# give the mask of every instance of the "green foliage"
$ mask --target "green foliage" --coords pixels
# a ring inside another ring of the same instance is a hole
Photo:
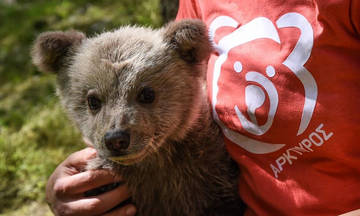
[[[45,107],[39,109],[37,115],[33,115],[26,119],[22,128],[18,131],[10,133],[8,129],[3,129],[0,135],[0,150],[1,154],[0,161],[0,177],[2,180],[0,183],[0,191],[1,209],[10,206],[18,206],[27,201],[44,201],[44,189],[47,177],[60,161],[64,159],[66,154],[81,147],[81,138],[77,131],[71,126],[58,103],[53,100]]]
[[[103,31],[114,29],[121,25],[136,24],[158,27],[162,22],[159,12],[159,0],[105,0],[101,1],[89,0],[64,0],[60,1],[50,0],[5,0],[0,2],[0,180],[0,214],[9,216],[16,215],[50,215],[44,200],[46,180],[57,165],[70,153],[83,147],[80,135],[67,118],[61,107],[55,94],[55,76],[40,74],[33,66],[29,55],[32,43],[39,33],[50,30],[59,30],[78,29],[90,36]]]
[[[25,1],[23,0],[16,3],[10,3],[6,4],[0,0],[0,85],[9,80],[14,81],[21,81],[29,76],[38,74],[29,60],[29,54],[31,45],[37,35],[41,32],[49,30],[60,30],[77,29],[83,31],[88,35],[115,28],[121,25],[132,24],[150,25],[156,27],[161,24],[161,19],[159,15],[158,0],[123,0],[119,1],[111,0],[105,0],[99,1],[91,0],[78,0],[74,1],[68,0],[59,1],[51,0],[47,1],[43,0]]]
[[[48,76],[43,77],[30,77],[22,83],[12,87],[9,83],[1,88],[1,95],[3,99],[0,102],[0,107],[2,111],[0,115],[1,122],[0,143],[0,180],[0,210],[4,210],[7,207],[17,207],[28,201],[33,201],[44,202],[44,190],[47,178],[59,162],[65,158],[67,154],[82,147],[81,139],[79,134],[66,117],[59,104],[54,94],[54,77]]]

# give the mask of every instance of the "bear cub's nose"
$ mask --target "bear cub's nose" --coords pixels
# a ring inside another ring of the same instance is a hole
[[[120,130],[113,130],[107,132],[104,137],[105,144],[109,151],[116,153],[122,150],[123,150],[127,149],[130,143],[130,135],[128,132]]]

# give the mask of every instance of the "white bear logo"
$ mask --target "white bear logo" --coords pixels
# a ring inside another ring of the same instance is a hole
[[[225,16],[220,16],[213,20],[210,26],[209,31],[213,44],[219,55],[214,64],[212,91],[212,106],[214,118],[218,122],[227,138],[251,153],[262,154],[274,152],[285,146],[285,144],[281,144],[267,143],[252,139],[229,129],[220,119],[216,111],[217,98],[219,90],[218,83],[223,63],[227,60],[229,51],[233,48],[254,40],[263,38],[270,39],[280,44],[280,40],[278,32],[276,28],[294,27],[299,29],[301,32],[300,36],[293,50],[282,64],[289,68],[301,82],[305,91],[305,100],[301,119],[297,134],[300,135],[305,131],[309,124],[316,104],[318,91],[316,82],[312,75],[304,66],[310,56],[313,44],[313,30],[311,24],[307,21],[305,17],[298,13],[287,13],[279,18],[276,22],[276,26],[268,19],[264,17],[259,17],[238,28],[239,23],[231,17]],[[270,79],[268,79],[276,75],[276,69],[270,65],[266,67],[266,74],[269,78],[258,72],[254,71],[247,72],[245,77],[246,81],[255,82],[264,88],[252,84],[245,87],[245,103],[247,106],[248,115],[250,119],[246,118],[236,105],[234,108],[236,114],[243,128],[251,134],[260,136],[266,133],[271,127],[277,110],[279,98],[276,88]],[[259,125],[255,115],[255,110],[263,105],[265,98],[265,94],[267,94],[270,102],[270,106],[265,124]],[[222,38],[216,44],[214,41],[216,30],[222,27],[232,27],[237,29]],[[237,60],[234,64],[234,71],[238,73],[242,72],[242,63]]]

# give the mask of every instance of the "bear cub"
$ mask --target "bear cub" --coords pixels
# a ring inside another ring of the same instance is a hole
[[[110,169],[121,176],[132,193],[131,201],[137,206],[139,216],[153,216],[241,215],[242,209],[241,202],[237,194],[237,170],[226,152],[221,133],[217,125],[213,122],[205,88],[206,61],[212,51],[205,24],[198,20],[185,20],[177,22],[172,22],[162,28],[156,30],[141,27],[127,26],[111,32],[106,32],[88,39],[83,33],[75,31],[61,32],[47,32],[39,35],[34,45],[32,55],[34,64],[42,71],[55,73],[57,77],[57,92],[63,106],[82,133],[85,139],[89,140],[97,150],[99,156],[88,164],[89,169],[105,168]]]

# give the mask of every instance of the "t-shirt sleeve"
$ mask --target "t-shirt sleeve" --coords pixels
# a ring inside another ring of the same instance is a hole
[[[197,11],[196,0],[179,0],[179,7],[178,12],[176,18],[176,20],[179,20],[189,18],[200,18],[198,15]]]
[[[351,20],[354,26],[355,30],[358,34],[360,37],[360,1],[358,0],[352,0],[351,3]]]

